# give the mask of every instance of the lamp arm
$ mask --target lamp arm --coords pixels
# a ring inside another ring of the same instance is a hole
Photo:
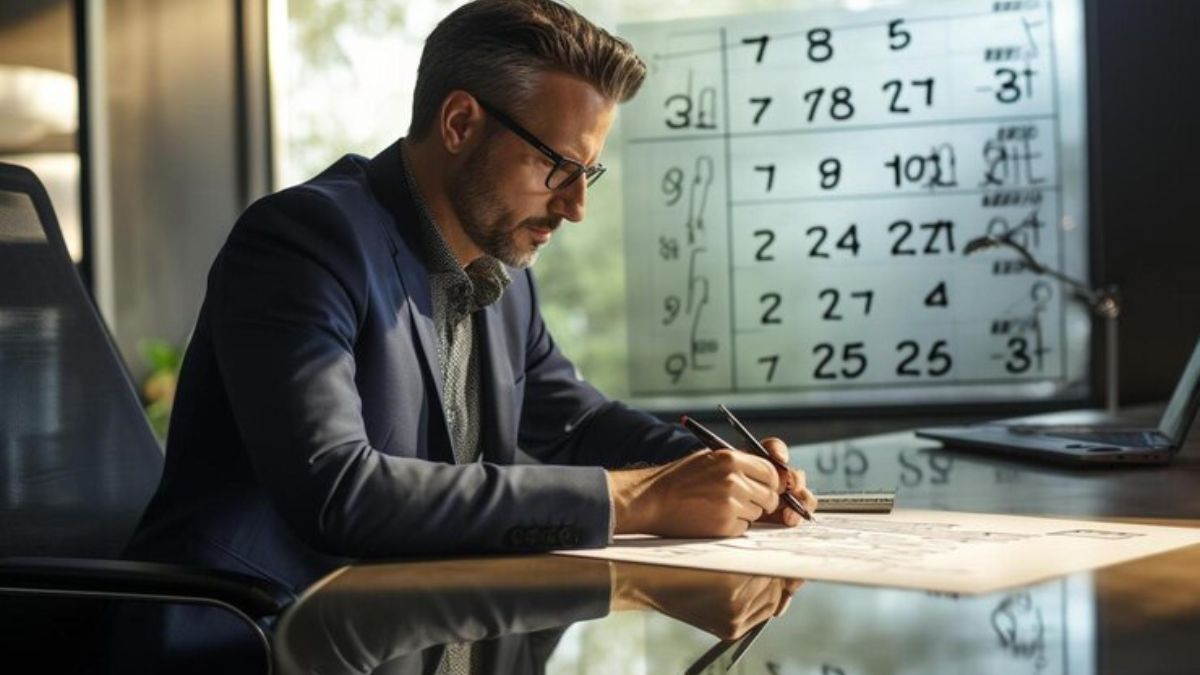
[[[1017,252],[1028,267],[1036,274],[1048,276],[1061,282],[1085,300],[1089,305],[1094,307],[1101,299],[1098,293],[1081,282],[1046,266],[1036,260],[1028,250],[1007,238],[995,238],[996,243],[1007,247]]]

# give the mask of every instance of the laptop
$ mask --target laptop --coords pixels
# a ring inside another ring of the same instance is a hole
[[[1169,462],[1183,445],[1200,405],[1200,342],[1198,342],[1156,428],[1124,428],[1096,425],[1046,425],[998,422],[966,426],[917,429],[917,437],[940,441],[949,448],[978,450],[1073,464],[1100,465],[1127,464],[1163,464]]]

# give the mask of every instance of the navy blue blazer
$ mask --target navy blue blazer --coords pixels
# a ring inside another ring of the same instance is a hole
[[[539,313],[536,287],[528,270],[510,269],[513,281],[499,301],[475,314],[483,389],[482,462],[455,466],[443,409],[428,273],[417,253],[417,216],[396,143],[372,160],[348,155],[312,180],[255,202],[239,219],[210,270],[206,296],[181,371],[161,482],[126,553],[131,557],[197,563],[270,576],[299,589],[334,566],[356,558],[527,551],[606,545],[611,505],[603,469],[675,459],[700,446],[685,430],[607,399],[581,379],[553,341]]]

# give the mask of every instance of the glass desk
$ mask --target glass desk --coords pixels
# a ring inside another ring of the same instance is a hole
[[[278,620],[274,638],[277,673],[688,673],[855,675],[870,673],[1003,673],[1007,674],[1200,673],[1200,546],[1107,568],[987,595],[966,596],[568,558],[549,555],[373,563],[338,569],[312,587]],[[899,506],[1121,520],[1200,527],[1200,448],[1191,443],[1171,466],[1082,471],[943,451],[906,433],[792,448],[792,463],[805,469],[817,491],[896,487]],[[460,670],[440,665],[447,644],[472,643],[471,648],[453,647]],[[734,641],[707,667],[701,659],[723,640]],[[730,662],[743,642],[749,642],[731,669]]]

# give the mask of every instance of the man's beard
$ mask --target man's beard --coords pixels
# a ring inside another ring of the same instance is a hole
[[[468,158],[462,171],[450,181],[449,192],[452,207],[465,233],[482,252],[512,267],[523,268],[532,266],[540,253],[536,246],[524,251],[519,245],[517,236],[523,229],[532,226],[556,231],[562,219],[550,216],[539,218],[527,218],[510,227],[505,224],[513,221],[512,213],[504,208],[493,178],[496,174],[489,165],[490,152],[486,141]]]

